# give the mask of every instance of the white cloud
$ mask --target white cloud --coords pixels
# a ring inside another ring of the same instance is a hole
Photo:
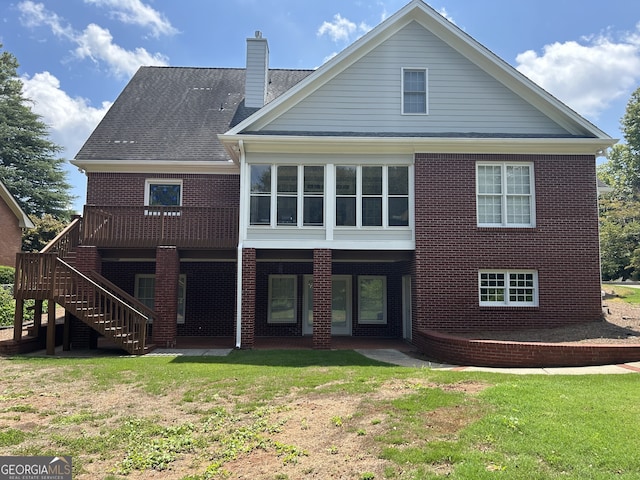
[[[50,135],[53,142],[64,148],[63,155],[67,157],[75,156],[82,144],[101,120],[110,106],[111,102],[103,102],[100,108],[90,106],[87,100],[79,97],[73,98],[61,89],[59,80],[47,71],[30,76],[22,76],[24,97],[32,101],[31,107],[34,112],[42,117],[42,121],[50,127]]]
[[[346,43],[352,40],[352,35],[356,34],[356,38],[369,31],[372,27],[363,22],[357,24],[343,17],[339,13],[334,15],[333,21],[329,22],[325,21],[319,28],[317,32],[318,36],[328,35],[335,43],[342,42]]]
[[[174,35],[178,32],[164,15],[139,0],[84,0],[85,3],[92,4],[102,7],[113,8],[111,14],[122,22],[128,24],[137,25],[150,28],[153,36],[158,37],[162,35]]]
[[[113,38],[109,31],[94,24],[90,24],[82,33],[75,38],[75,42],[79,45],[75,50],[76,56],[80,58],[89,58],[93,60],[97,63],[101,61],[109,65],[113,74],[120,77],[133,75],[141,65],[167,65],[167,58],[159,54],[151,55],[143,48],[137,48],[133,51],[128,51],[113,43]]]
[[[439,11],[438,9],[438,13],[445,18],[450,22],[454,24],[456,24],[453,18],[453,17],[450,16],[446,10],[445,7],[442,7]]]
[[[94,24],[88,25],[83,32],[79,32],[64,24],[64,20],[56,14],[45,9],[43,4],[29,0],[21,2],[18,6],[21,12],[21,21],[28,27],[48,26],[56,36],[66,39],[77,45],[74,51],[75,56],[81,59],[89,58],[95,62],[106,64],[112,74],[119,77],[131,76],[142,65],[167,65],[168,61],[166,57],[160,54],[151,54],[143,48],[137,48],[133,50],[127,50],[113,42],[113,37],[108,30]]]
[[[640,36],[638,32],[633,32],[616,41],[609,35],[600,35],[596,37],[582,39],[582,43],[571,41],[546,45],[541,55],[532,50],[521,53],[516,57],[517,69],[562,101],[581,114],[595,119],[615,100],[628,95],[640,79]]]

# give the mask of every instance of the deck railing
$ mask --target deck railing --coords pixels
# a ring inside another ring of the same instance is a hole
[[[64,228],[60,233],[41,250],[41,253],[56,253],[60,258],[64,258],[68,253],[72,251],[78,246],[80,241],[82,221],[80,217],[78,217],[73,219],[71,223]]]
[[[174,207],[152,206],[104,206],[86,205],[84,211],[84,217],[82,233],[82,244],[101,247],[124,248],[152,248],[164,245],[172,245],[184,248],[236,248],[238,239],[238,220],[239,211],[237,207]]]

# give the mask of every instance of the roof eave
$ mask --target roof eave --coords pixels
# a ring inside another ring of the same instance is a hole
[[[369,137],[286,135],[253,135],[241,134],[235,135],[223,134],[218,137],[229,152],[239,152],[239,140],[243,141],[243,148],[248,153],[262,152],[335,153],[424,153],[428,152],[449,153],[528,154],[580,154],[603,156],[608,148],[615,144],[618,140],[609,138],[492,138],[438,137]]]
[[[104,160],[84,160],[75,158],[70,163],[86,173],[159,173],[169,173],[173,174],[184,173],[221,174],[239,174],[238,165],[231,161],[192,161],[170,160],[142,161]]]

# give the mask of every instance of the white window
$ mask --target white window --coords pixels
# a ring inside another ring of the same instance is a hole
[[[427,70],[423,68],[402,68],[402,93],[403,97],[402,104],[402,114],[427,114]]]
[[[387,324],[386,291],[386,277],[382,276],[358,276],[358,323],[363,324]]]
[[[135,286],[134,297],[146,306],[152,310],[154,310],[155,304],[155,274],[137,274],[135,277]],[[185,308],[186,286],[186,275],[184,274],[179,275],[178,288],[177,322],[179,324],[185,324]]]
[[[479,271],[479,302],[481,306],[538,306],[538,285],[537,272],[533,271]]]
[[[147,179],[145,183],[145,206],[182,206],[182,180],[164,179]]]
[[[268,323],[297,323],[297,275],[269,275],[268,296]]]
[[[390,226],[409,226],[409,166],[362,166],[348,165],[346,166],[336,166],[335,176],[336,204],[335,221],[337,227],[355,226],[359,227]]]
[[[285,226],[324,226],[324,191],[325,175],[323,166],[273,165],[250,165],[250,172],[251,181],[250,190],[250,225]]]
[[[498,227],[535,227],[535,210],[533,165],[525,163],[478,163],[476,172],[477,194],[477,226]]]

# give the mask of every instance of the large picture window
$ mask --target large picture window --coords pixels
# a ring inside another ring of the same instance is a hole
[[[352,226],[362,227],[393,226],[409,226],[409,166],[347,166],[336,166],[336,204],[335,221],[337,227]]]
[[[358,323],[363,324],[387,324],[386,303],[386,277],[382,276],[358,276]]]
[[[533,271],[481,271],[479,274],[479,301],[481,306],[538,306],[538,299],[537,272]]]
[[[293,275],[269,275],[268,298],[268,323],[295,323],[297,320],[297,276]]]
[[[477,168],[477,221],[479,226],[535,227],[535,214],[533,164],[478,163]]]

